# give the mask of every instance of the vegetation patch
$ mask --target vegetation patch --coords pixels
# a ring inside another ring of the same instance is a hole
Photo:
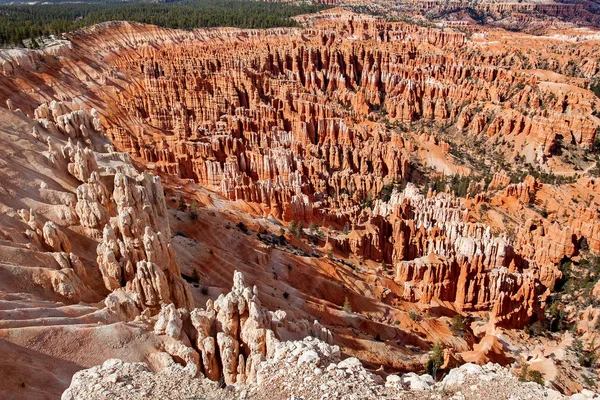
[[[46,37],[53,35],[57,36],[87,26],[109,21],[127,21],[145,23],[168,28],[191,29],[209,27],[268,28],[277,27],[291,27],[299,25],[292,17],[303,14],[318,12],[329,7],[324,5],[271,3],[259,1],[229,0],[183,0],[161,3],[131,2],[128,3],[116,2],[101,3],[97,2],[24,5],[0,5],[0,45],[24,47],[24,40],[31,38]],[[30,47],[37,47],[35,40],[30,42]]]

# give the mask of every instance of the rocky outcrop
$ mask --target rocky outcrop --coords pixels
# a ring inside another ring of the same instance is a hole
[[[550,2],[543,3],[531,2],[505,2],[483,1],[473,5],[472,12],[477,12],[483,23],[526,31],[532,31],[548,26],[548,20],[558,24],[569,24],[574,23],[592,26],[597,26],[600,22],[592,5],[585,3],[572,3]],[[472,24],[470,18],[461,18],[468,8],[465,4],[457,1],[442,2],[438,0],[418,1],[411,1],[402,4],[400,9],[406,13],[420,13],[426,15],[435,15],[442,12],[442,19],[445,23],[459,26]],[[448,15],[452,17],[446,19]],[[458,20],[454,20],[458,16]]]
[[[89,113],[84,110],[71,111],[65,103],[54,100],[49,103],[42,104],[34,110],[34,118],[45,128],[51,131],[57,131],[70,139],[82,138],[85,139],[89,138],[92,132],[100,132],[102,129],[97,111],[93,108]]]
[[[279,32],[270,31],[263,36],[241,40],[234,32],[215,32],[213,37],[200,33],[138,48],[123,42],[118,56],[111,58],[111,66],[126,74],[131,85],[119,93],[115,110],[108,110],[106,132],[119,150],[127,151],[157,170],[193,180],[234,200],[258,203],[265,214],[288,220],[345,222],[368,197],[375,198],[385,185],[410,177],[410,153],[419,146],[409,134],[411,124],[425,125],[438,123],[469,134],[519,142],[528,163],[545,166],[565,142],[589,149],[594,142],[598,120],[591,115],[596,106],[591,92],[558,90],[540,82],[537,76],[514,69],[516,55],[488,49],[482,57],[473,56],[480,50],[466,40],[464,34],[372,19],[351,19],[321,22],[308,31],[287,30],[290,40],[284,40]],[[124,115],[135,117],[137,129],[124,131]],[[506,177],[498,176],[492,187],[507,186]],[[108,37],[120,29],[132,30],[125,26],[106,29]],[[229,43],[224,54],[222,42]],[[404,129],[388,129],[393,124]]]
[[[578,241],[583,241],[585,238],[586,248],[597,254],[600,253],[600,216],[598,210],[582,206],[577,208],[575,214],[568,223],[574,235],[576,235]]]
[[[103,227],[109,222],[110,214],[108,210],[110,203],[110,195],[105,185],[100,180],[96,170],[90,174],[88,181],[77,188],[77,203],[75,209],[80,221],[81,225],[91,228],[99,229]]]
[[[246,286],[242,274],[235,271],[233,286],[229,293],[220,295],[215,301],[209,300],[205,309],[195,309],[190,312],[176,309],[173,304],[163,305],[154,326],[154,334],[163,335],[182,342],[173,349],[188,348],[187,353],[197,355],[191,365],[188,358],[186,365],[188,371],[193,377],[199,371],[212,381],[218,381],[222,378],[225,383],[229,385],[236,383],[256,383],[260,365],[268,359],[276,356],[279,347],[281,334],[290,328],[284,310],[279,310],[274,314],[261,307],[256,288]],[[314,335],[324,339],[331,343],[332,339],[331,333],[316,322],[312,331],[300,332],[301,335]]]
[[[483,29],[468,38],[465,33],[384,21],[373,17],[324,18],[307,28],[252,31],[221,29],[182,32],[134,24],[110,23],[72,33],[74,56],[65,62],[62,55],[41,60],[38,55],[4,63],[0,84],[0,102],[10,108],[10,124],[27,124],[26,134],[0,145],[2,174],[24,185],[0,185],[2,208],[0,228],[2,250],[3,284],[20,292],[31,290],[71,304],[90,297],[95,305],[103,299],[106,308],[76,322],[136,321],[128,326],[150,324],[158,312],[155,332],[165,353],[148,360],[154,365],[184,364],[183,372],[229,383],[253,383],[278,352],[291,352],[290,363],[319,369],[319,346],[288,348],[280,342],[282,330],[331,341],[332,333],[318,323],[290,322],[285,312],[267,313],[258,304],[258,293],[236,281],[232,292],[195,311],[173,251],[163,189],[156,176],[136,171],[128,157],[165,176],[177,175],[171,190],[178,196],[194,186],[187,178],[236,202],[209,201],[289,221],[318,222],[328,238],[310,237],[332,255],[332,260],[301,260],[299,279],[288,273],[285,283],[304,292],[298,310],[323,313],[326,321],[371,338],[381,332],[383,352],[403,352],[404,341],[427,345],[404,330],[421,329],[420,323],[396,327],[394,317],[406,307],[425,310],[438,300],[455,312],[481,314],[490,310],[490,327],[520,327],[540,317],[550,290],[561,276],[555,265],[565,258],[576,257],[585,247],[598,252],[596,204],[580,195],[581,210],[560,212],[565,218],[538,218],[537,199],[547,196],[549,188],[531,177],[511,186],[509,173],[496,173],[485,193],[485,171],[510,170],[512,161],[545,171],[561,164],[561,150],[583,155],[596,142],[598,101],[588,87],[598,70],[597,51],[589,40],[519,37],[533,48],[519,52],[511,33]],[[413,187],[391,194],[391,187],[431,176],[429,166],[446,174],[478,174],[478,181],[468,185],[466,200],[450,195],[451,185],[423,196]],[[47,99],[49,86],[62,98],[92,99],[101,112],[72,109],[67,103],[51,102],[33,110],[33,102]],[[354,293],[360,290],[373,306],[341,315],[331,312],[349,290],[352,306],[368,303]],[[289,246],[262,254],[243,268],[264,267],[263,260],[302,244],[293,237]],[[514,234],[504,233],[515,208],[527,215]],[[412,375],[400,378],[401,385],[416,388],[430,384],[426,378]],[[324,269],[314,288],[300,280],[316,267]],[[18,160],[23,142],[33,149],[26,160],[36,159],[31,168]],[[337,255],[352,255],[342,261],[354,270],[344,274]],[[483,160],[470,158],[489,149],[494,155]],[[352,371],[357,364],[349,360],[340,371]],[[444,362],[459,363],[449,350]],[[228,261],[212,254],[201,260]],[[33,125],[24,123],[32,113],[38,121]],[[490,226],[476,221],[484,214]],[[36,282],[33,290],[20,281]],[[220,272],[210,268],[214,282]],[[183,231],[176,240],[189,239]],[[593,170],[579,171],[588,178]],[[360,346],[361,336],[350,346]]]
[[[180,308],[192,309],[192,301],[189,289],[181,277],[174,252],[169,243],[171,235],[163,190],[159,178],[147,173],[137,174],[127,157],[119,157],[117,153],[108,153],[97,112],[93,109],[90,114],[83,110],[73,111],[63,102],[52,101],[41,105],[33,111],[38,123],[37,140],[42,140],[39,131],[52,133],[46,139],[52,159],[53,168],[66,170],[79,184],[74,191],[76,196],[62,195],[64,207],[61,213],[64,218],[56,219],[67,226],[81,225],[95,239],[100,239],[97,249],[97,262],[106,290],[120,292],[110,295],[107,301],[108,309],[125,318],[133,318],[147,307],[158,311],[163,303],[173,303]],[[43,227],[35,212],[22,210],[21,216],[29,228],[26,234],[52,251],[70,253],[73,249],[69,238],[55,221],[46,221]]]
[[[192,302],[188,287],[181,277],[174,253],[169,243],[170,232],[162,188],[158,178],[147,173],[132,177],[118,172],[114,176],[114,190],[112,196],[114,203],[116,216],[110,219],[110,223],[104,226],[102,242],[98,246],[98,263],[107,289],[113,290],[125,287],[127,292],[131,292],[140,310],[149,307],[157,308],[163,303],[174,302],[178,307],[191,308]]]
[[[118,150],[127,151],[152,169],[190,179],[231,199],[255,203],[264,215],[287,220],[313,221],[336,228],[353,227],[348,235],[331,234],[327,244],[365,259],[400,265],[396,280],[403,285],[404,298],[425,303],[444,295],[461,310],[492,310],[505,326],[522,326],[540,310],[547,291],[559,277],[555,265],[562,257],[575,255],[583,238],[596,250],[594,224],[574,216],[571,232],[544,222],[527,225],[521,241],[494,236],[485,225],[467,222],[475,216],[447,195],[377,202],[372,210],[367,205],[393,183],[414,178],[414,154],[439,147],[440,154],[458,154],[456,148],[427,127],[442,127],[446,132],[509,143],[523,160],[542,169],[567,144],[586,150],[596,141],[597,103],[592,91],[571,89],[577,81],[531,72],[526,63],[534,62],[499,39],[498,46],[489,47],[458,32],[383,21],[371,17],[323,18],[308,29],[271,30],[260,34],[226,30],[184,33],[125,24],[109,24],[72,35],[76,51],[89,40],[104,56],[99,80],[123,79],[123,90],[100,94],[111,106],[102,111],[106,133]],[[94,168],[88,151],[78,143],[65,148],[73,175],[86,185],[78,197],[78,217],[84,226],[98,230],[110,225],[97,255],[107,288],[128,287],[138,293],[134,303],[158,305],[162,298],[187,297],[170,276],[177,275],[164,238],[169,236],[159,208],[148,214],[127,173],[113,180],[116,198],[130,199],[123,204],[105,205],[89,186]],[[101,120],[93,110],[90,117],[65,109],[61,104],[51,103],[37,110],[36,118],[66,138],[86,140],[86,130],[98,130]],[[593,52],[585,45],[554,41],[550,44],[535,43],[536,55],[555,71],[563,73],[570,61],[593,73]],[[507,172],[495,173],[487,190],[503,190],[504,196],[535,207],[534,199],[543,186],[532,177],[513,185]],[[143,291],[145,282],[160,284],[166,279],[170,290]],[[484,193],[474,195],[476,205],[491,199]],[[139,178],[147,193],[161,192]],[[481,184],[473,185],[469,191],[482,192]],[[139,230],[142,225],[152,227],[147,233]],[[437,166],[436,155],[426,155]],[[159,194],[151,203],[162,204]]]
[[[515,198],[519,200],[525,204],[529,204],[535,197],[535,191],[539,188],[539,184],[533,176],[528,175],[523,182],[508,185],[505,190],[505,196]]]
[[[69,240],[67,236],[58,228],[56,224],[48,220],[43,227],[43,237],[46,244],[52,251],[57,252],[62,252],[71,253],[71,245]]]
[[[556,266],[557,259],[543,256],[546,245],[540,245],[536,251],[526,252],[520,243],[513,242],[506,237],[493,236],[491,228],[479,223],[464,222],[468,211],[448,194],[440,194],[427,198],[419,193],[416,187],[409,184],[403,193],[395,192],[388,203],[376,202],[371,216],[365,216],[366,222],[355,227],[347,237],[339,239],[331,238],[330,242],[363,257],[388,261],[396,266],[395,280],[403,289],[402,297],[408,301],[428,305],[434,300],[450,302],[460,311],[475,311],[490,310],[496,324],[511,327],[518,327],[539,316],[543,307],[548,288],[552,288],[562,275]],[[536,243],[533,238],[523,238],[523,242]]]
[[[488,186],[488,190],[502,189],[507,187],[510,183],[510,177],[505,170],[501,170],[501,171],[494,174]]]
[[[72,383],[62,396],[62,400],[74,400],[101,396],[106,393],[117,399],[167,398],[180,399],[195,397],[229,399],[244,397],[255,399],[284,398],[291,392],[305,398],[319,398],[333,394],[340,398],[358,397],[362,399],[397,398],[424,398],[437,395],[438,391],[451,391],[468,400],[479,399],[484,392],[487,399],[498,400],[519,396],[525,398],[546,398],[556,400],[569,398],[553,390],[534,383],[521,382],[507,369],[491,362],[483,366],[468,364],[451,370],[442,381],[436,383],[430,375],[419,375],[412,373],[401,375],[388,375],[384,384],[382,378],[366,370],[356,358],[349,358],[339,362],[339,356],[333,348],[318,340],[307,340],[282,343],[278,348],[277,358],[268,361],[261,370],[257,384],[230,386],[226,389],[221,389],[210,383],[187,376],[179,365],[173,365],[157,373],[152,373],[145,363],[125,363],[120,360],[107,360],[104,364],[76,373]],[[596,398],[596,394],[587,389],[571,397],[572,400]]]

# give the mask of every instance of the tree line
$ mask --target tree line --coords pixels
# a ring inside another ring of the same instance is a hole
[[[322,5],[302,4],[270,3],[248,0],[183,0],[165,3],[76,3],[21,5],[0,5],[0,46],[23,46],[26,39],[54,35],[59,36],[63,33],[72,31],[82,27],[108,21],[120,20],[145,23],[169,28],[190,29],[205,27],[218,27],[229,26],[243,28],[264,28],[296,26],[297,24],[291,17],[302,14],[316,12],[328,7]]]

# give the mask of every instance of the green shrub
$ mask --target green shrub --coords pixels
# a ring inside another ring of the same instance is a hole
[[[410,312],[409,310],[409,316],[411,319],[411,320],[415,321],[415,322],[419,320],[419,316],[415,311],[411,310]]]
[[[197,202],[195,201],[189,206],[190,218],[193,220],[197,220],[199,216],[199,206]]]
[[[528,374],[528,381],[537,383],[540,385],[544,386],[545,382],[545,381],[541,372],[536,370],[530,370]]]
[[[426,372],[431,375],[435,379],[437,375],[438,369],[442,366],[444,361],[443,357],[443,353],[444,347],[442,342],[438,341],[432,348],[432,353],[426,363],[425,368]]]
[[[544,387],[545,381],[541,372],[536,370],[531,370],[528,363],[523,363],[519,377],[519,380],[523,382],[536,382]]]
[[[594,378],[590,378],[590,377],[586,375],[582,375],[582,377],[587,388],[590,389],[594,389],[596,385],[596,381]]]
[[[452,318],[451,329],[453,333],[459,335],[463,335],[466,329],[466,321],[465,319],[462,315],[458,314]]]
[[[299,229],[298,225],[296,221],[292,220],[289,225],[288,230],[291,233],[295,236],[298,236]]]
[[[187,205],[183,196],[182,195],[179,199],[178,206],[179,211],[185,212],[186,210],[187,212]]]
[[[525,327],[524,329],[525,333],[526,333],[531,336],[539,336],[543,334],[546,330],[544,326],[540,321],[537,321],[532,324]]]
[[[398,182],[399,181],[395,181],[392,183],[384,186],[381,190],[377,196],[377,198],[383,201],[388,202],[391,198],[391,196],[394,191],[394,190],[399,191],[399,192],[404,190],[406,186],[406,182],[402,181]]]

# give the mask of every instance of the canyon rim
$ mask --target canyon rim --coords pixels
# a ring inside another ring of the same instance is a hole
[[[320,1],[309,14],[294,14],[263,29],[216,26],[181,29],[127,20],[86,23],[24,39],[21,46],[7,43],[0,50],[0,349],[0,397],[9,399],[222,398],[267,399],[489,399],[598,398],[600,339],[600,15],[594,2],[353,2]],[[148,5],[148,10],[193,10],[194,3]],[[273,15],[301,5],[255,2]],[[43,11],[44,5],[1,5],[0,21],[22,6]]]

